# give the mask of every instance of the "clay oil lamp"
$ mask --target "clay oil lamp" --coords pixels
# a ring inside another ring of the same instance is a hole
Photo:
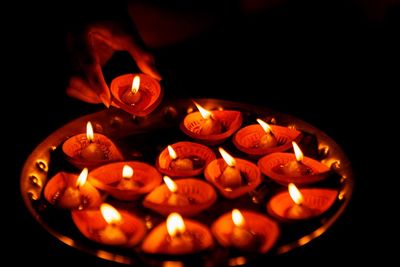
[[[255,189],[261,182],[261,174],[257,166],[251,162],[243,159],[234,158],[223,149],[219,147],[219,151],[223,158],[216,159],[209,164],[207,166],[204,173],[207,180],[215,186],[224,197],[232,199],[243,195]]]
[[[216,201],[217,197],[216,193],[213,187],[208,183],[198,179],[188,178],[184,178],[174,181],[167,176],[164,176],[164,182],[166,183],[157,187],[145,197],[143,204],[144,206],[161,214],[166,215],[172,212],[177,212],[185,216],[193,216],[208,208]]]
[[[97,189],[87,182],[88,169],[86,168],[82,170],[79,176],[71,173],[61,172],[58,173],[49,180],[44,190],[44,195],[46,200],[53,205],[59,208],[68,209],[81,209],[98,207],[101,203],[101,196]]]
[[[163,95],[163,91],[158,81],[147,75],[143,74],[124,74],[126,75],[119,76],[112,80],[111,85],[111,91],[114,103],[130,114],[138,116],[145,116],[152,112],[160,103]]]
[[[286,185],[290,183],[301,184],[300,185],[314,183],[320,181],[326,178],[330,172],[330,169],[325,165],[314,159],[304,156],[301,150],[295,142],[292,142],[294,153],[275,153],[265,156],[258,161],[258,165],[262,173],[278,183]]]
[[[78,168],[82,169],[82,168],[86,167],[90,169],[111,162],[115,161],[119,161],[123,159],[123,157],[121,153],[115,145],[109,138],[104,135],[98,133],[94,134],[92,124],[88,121],[86,128],[86,134],[80,134],[73,136],[65,141],[62,146],[62,150],[66,157],[69,162]]]
[[[253,124],[245,127],[239,130],[235,135],[233,139],[233,142],[238,149],[247,154],[253,156],[260,156],[276,152],[281,152],[290,149],[292,146],[291,141],[298,141],[301,137],[301,132],[298,131],[292,128],[274,125],[270,125],[260,119],[256,119],[259,124]]]
[[[199,111],[190,113],[186,116],[180,126],[183,132],[192,138],[198,141],[209,145],[213,145],[221,143],[239,129],[242,123],[242,116],[241,112],[232,110],[221,110],[209,111],[205,109],[197,103],[194,102]]]
[[[303,220],[313,218],[319,216],[328,210],[334,203],[338,194],[336,190],[329,189],[311,188],[301,189],[301,192],[292,182],[288,186],[288,191],[282,192],[272,197],[270,201],[267,204],[267,209],[270,214],[283,220]]]
[[[144,222],[134,215],[126,211],[116,209],[112,206],[106,203],[102,203],[99,209],[76,211],[72,211],[72,218],[74,223],[81,233],[87,238],[98,243],[106,245],[128,247],[134,246],[142,240],[146,232],[146,228]]]
[[[198,175],[202,173],[206,165],[216,158],[214,152],[209,148],[203,145],[191,142],[179,142],[169,146],[161,152],[157,159],[156,165],[159,171],[164,174],[173,177],[190,177]]]
[[[211,230],[213,235],[222,246],[235,248],[241,251],[265,253],[273,247],[277,240],[280,234],[280,231],[277,223],[265,216],[257,212],[253,211],[233,209],[232,212],[225,213],[216,220],[212,225]]]
[[[166,222],[161,223],[157,226],[147,235],[142,244],[142,249],[145,253],[167,255],[184,255],[191,254],[210,249],[213,245],[213,239],[208,227],[196,221],[188,219],[184,219],[177,213],[171,213],[167,218]]]
[[[162,178],[158,171],[153,167],[145,163],[134,161],[127,162],[120,162],[108,164],[97,168],[90,172],[89,182],[97,188],[106,192],[117,199],[124,201],[131,201],[151,191],[161,183]]]

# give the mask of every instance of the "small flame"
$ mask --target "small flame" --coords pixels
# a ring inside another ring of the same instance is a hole
[[[167,218],[166,222],[168,234],[172,237],[174,237],[179,234],[183,234],[185,232],[186,228],[183,219],[179,214],[174,212],[175,213],[171,213]]]
[[[245,220],[241,212],[237,209],[233,209],[232,212],[232,220],[235,226],[239,227],[243,227],[245,224]]]
[[[135,76],[132,82],[131,92],[134,94],[138,92],[139,91],[140,83],[140,76]]]
[[[122,218],[120,213],[112,206],[106,203],[102,203],[104,204],[101,204],[100,209],[102,215],[105,221],[109,224],[115,224],[121,222]]]
[[[86,136],[88,141],[92,142],[94,139],[94,134],[92,125],[90,121],[88,121],[86,127]]]
[[[262,120],[258,118],[257,121],[261,126],[263,129],[267,134],[272,133],[272,130],[269,124]]]
[[[303,158],[304,158],[303,154],[301,150],[297,144],[296,142],[292,141],[292,143],[296,159],[298,162],[302,162]]]
[[[164,176],[163,179],[169,190],[173,193],[175,193],[176,192],[178,188],[177,189],[177,184],[170,178],[168,176]]]
[[[297,205],[301,205],[302,204],[304,200],[303,196],[297,187],[293,183],[289,183],[288,187],[289,193],[292,199]]]
[[[236,160],[222,148],[220,147],[219,146],[219,151],[224,160],[228,165],[228,166],[232,167],[235,167],[236,165]]]
[[[78,188],[84,185],[86,182],[88,174],[88,168],[84,168],[80,174],[76,182],[76,187]]]
[[[172,147],[173,146],[168,145],[168,151],[170,156],[172,160],[175,160],[177,157],[177,155],[175,151]]]
[[[132,167],[128,165],[124,165],[122,171],[122,177],[125,179],[129,179],[133,176],[134,172],[133,168]]]
[[[209,111],[205,109],[197,103],[198,102],[193,101],[196,106],[198,109],[201,115],[204,119],[208,119],[211,118],[212,113]]]

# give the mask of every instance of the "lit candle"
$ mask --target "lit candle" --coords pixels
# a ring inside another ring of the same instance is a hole
[[[174,212],[170,214],[167,218],[166,223],[167,231],[169,236],[168,240],[169,244],[171,250],[176,251],[180,251],[184,250],[193,251],[194,247],[193,238],[190,232],[186,231],[186,226],[182,218],[179,214]]]
[[[265,132],[265,134],[260,138],[259,147],[263,148],[267,148],[274,147],[278,145],[278,142],[271,128],[267,123],[262,120],[258,118],[257,121],[263,129]]]
[[[175,151],[172,147],[173,146],[168,145],[168,151],[169,155],[172,160],[172,161],[170,164],[170,168],[176,170],[193,170],[193,162],[191,159],[187,158],[181,158],[183,159],[178,158],[178,157]]]
[[[302,152],[296,142],[292,141],[292,143],[295,155],[296,160],[292,160],[287,163],[284,165],[280,166],[281,170],[284,174],[292,176],[296,176],[307,175],[312,174],[312,169],[307,166],[302,162],[304,157]]]
[[[257,250],[259,245],[260,245],[260,241],[255,234],[256,233],[251,232],[246,226],[246,222],[241,212],[237,209],[233,209],[232,212],[232,219],[234,226],[232,231],[231,240],[232,245],[242,250]]]
[[[80,188],[81,187],[86,183],[88,174],[88,169],[84,168],[77,179],[74,187],[70,186],[66,188],[62,195],[57,200],[59,205],[63,206],[74,207],[78,207],[82,208],[83,202],[85,202],[81,195]]]
[[[167,176],[164,176],[163,179],[166,185],[171,193],[167,201],[168,204],[171,205],[177,206],[178,205],[189,205],[189,201],[187,197],[186,196],[179,193],[178,192],[178,188],[176,183],[171,179]]]
[[[99,231],[100,239],[102,243],[110,245],[122,245],[127,243],[128,239],[124,232],[121,230],[120,226],[122,223],[122,218],[120,213],[112,206],[108,204],[104,203],[100,207],[101,213],[104,219],[107,223],[107,225],[104,229]]]
[[[292,219],[301,219],[313,217],[313,211],[309,208],[307,206],[303,205],[304,199],[303,195],[295,185],[296,184],[290,183],[288,186],[289,195],[293,201],[294,205],[292,205],[286,210],[285,215],[287,218]]]
[[[234,158],[230,155],[222,148],[220,146],[219,151],[220,153],[227,165],[219,178],[219,182],[223,187],[228,188],[236,188],[241,186],[243,181],[240,170],[236,166],[236,162]]]
[[[87,122],[86,131],[86,135],[88,142],[89,142],[87,146],[82,149],[81,153],[81,157],[86,160],[92,160],[94,161],[103,160],[107,159],[106,155],[103,151],[101,145],[95,142],[94,141],[94,134],[92,125],[90,121]]]
[[[136,75],[137,76],[134,76],[132,83],[131,88],[128,88],[124,93],[121,98],[125,103],[131,105],[135,105],[140,100],[141,96],[141,94],[139,90],[140,88],[140,76]]]
[[[139,186],[137,182],[132,179],[133,175],[134,175],[134,171],[132,167],[126,164],[125,164],[122,169],[122,178],[119,183],[117,187],[117,188],[121,189],[130,190],[135,189]]]
[[[203,135],[207,135],[218,134],[224,131],[221,123],[219,121],[214,118],[211,112],[205,109],[197,103],[198,102],[193,101],[200,113],[204,120],[204,121],[200,128],[200,134]]]

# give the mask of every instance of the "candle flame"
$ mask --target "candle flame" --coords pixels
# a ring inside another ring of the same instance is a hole
[[[241,212],[237,209],[233,209],[232,212],[232,220],[235,226],[239,227],[243,227],[245,224],[245,220]]]
[[[124,165],[122,171],[122,177],[126,179],[130,179],[133,176],[134,172],[134,171],[132,167],[128,165]]]
[[[168,176],[164,176],[163,179],[169,190],[173,193],[175,193],[176,192],[178,188],[177,189],[177,184],[170,178]]]
[[[168,151],[170,156],[172,160],[175,160],[177,157],[177,155],[175,151],[172,147],[173,146],[168,145]]]
[[[304,200],[303,196],[297,187],[293,183],[289,183],[288,188],[288,189],[290,196],[294,202],[298,205],[300,205],[302,204]]]
[[[300,162],[303,160],[304,156],[301,150],[297,144],[296,142],[292,141],[292,143],[295,155],[297,161]]]
[[[169,215],[166,222],[168,234],[172,237],[174,237],[179,234],[183,234],[185,232],[186,228],[183,219],[179,214],[174,212]]]
[[[272,130],[269,124],[262,120],[258,118],[256,119],[259,124],[260,124],[264,131],[268,134],[272,132]]]
[[[92,142],[94,139],[94,134],[92,125],[90,121],[88,121],[86,127],[86,136],[88,141]]]
[[[140,76],[135,76],[132,82],[131,92],[134,94],[138,92],[139,91],[140,83]]]
[[[78,188],[84,185],[86,182],[88,174],[88,168],[84,168],[80,174],[76,182],[76,187]]]
[[[106,203],[102,203],[104,204],[101,204],[100,209],[102,215],[105,221],[109,224],[113,224],[121,222],[122,218],[120,213],[112,206]]]
[[[219,151],[224,160],[228,165],[228,166],[232,167],[235,167],[236,165],[236,160],[222,148],[220,147],[219,146]]]
[[[197,102],[193,101],[196,106],[198,109],[201,115],[204,119],[208,119],[211,118],[212,113],[209,111],[205,109],[200,105]]]

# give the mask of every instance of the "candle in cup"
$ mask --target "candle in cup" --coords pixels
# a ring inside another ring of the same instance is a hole
[[[220,177],[219,176],[219,181],[222,186],[226,188],[236,188],[241,186],[243,182],[242,176],[240,170],[236,166],[236,160],[230,155],[222,148],[220,146],[219,151],[220,153],[226,163],[227,164]]]
[[[305,165],[303,162],[304,157],[302,152],[296,142],[292,141],[292,143],[295,155],[296,160],[292,160],[287,163],[284,165],[280,166],[281,170],[282,173],[286,175],[295,176],[308,175],[312,174],[312,169]]]
[[[123,94],[121,98],[126,104],[133,105],[140,101],[141,96],[140,87],[140,76],[136,75],[133,79],[132,83],[131,88],[128,88]]]
[[[194,247],[193,237],[191,235],[187,230],[186,232],[186,226],[182,218],[179,214],[174,212],[170,214],[167,218],[166,223],[167,230],[169,237],[168,239],[169,243],[170,249],[174,251],[192,251]]]
[[[171,205],[175,206],[178,205],[182,206],[183,205],[189,205],[189,201],[187,197],[186,196],[179,193],[178,190],[177,184],[171,179],[167,176],[164,176],[163,179],[168,188],[171,193],[167,201],[168,204]]]
[[[206,135],[219,134],[224,131],[223,130],[222,123],[217,120],[216,120],[211,112],[205,109],[200,105],[197,102],[193,101],[200,113],[204,120],[204,121],[200,128],[200,134],[202,135]]]
[[[58,203],[63,206],[78,207],[82,205],[82,200],[81,196],[80,187],[85,185],[84,184],[86,183],[88,174],[88,169],[84,168],[80,174],[76,182],[75,187],[69,186],[71,187],[67,187],[62,196],[58,199]]]
[[[263,148],[267,148],[274,147],[278,145],[278,142],[271,128],[267,123],[262,120],[258,118],[257,121],[263,129],[265,132],[265,134],[260,138],[259,147]]]
[[[246,222],[241,212],[237,209],[233,209],[232,212],[232,220],[234,225],[231,236],[231,242],[233,246],[238,248],[238,249],[250,251],[251,250],[257,250],[260,244],[260,241],[258,237],[246,227]]]
[[[104,219],[107,223],[107,226],[103,229],[99,231],[99,234],[101,242],[108,245],[122,245],[127,243],[128,239],[124,232],[121,230],[120,226],[122,223],[122,218],[120,213],[112,206],[104,202],[100,207],[101,213]]]
[[[187,158],[181,158],[183,159],[178,158],[178,157],[175,151],[172,147],[173,146],[168,145],[168,151],[170,158],[171,156],[172,161],[170,164],[170,168],[176,170],[193,170],[193,162],[191,159]]]
[[[126,164],[125,164],[122,169],[122,177],[117,187],[117,188],[122,189],[131,190],[136,188],[139,186],[137,182],[132,179],[133,175],[134,175],[134,171],[132,167]]]
[[[288,187],[289,194],[294,204],[289,207],[288,208],[285,213],[285,217],[289,218],[290,219],[303,219],[313,217],[313,211],[309,208],[307,206],[303,205],[304,199],[303,195],[295,185],[296,184],[290,183]]]
[[[93,160],[95,161],[102,160],[106,159],[106,156],[102,149],[101,145],[97,143],[93,142],[94,138],[94,134],[92,125],[90,121],[87,122],[86,131],[86,135],[88,142],[89,142],[87,146],[82,149],[81,153],[81,157],[86,160]]]

